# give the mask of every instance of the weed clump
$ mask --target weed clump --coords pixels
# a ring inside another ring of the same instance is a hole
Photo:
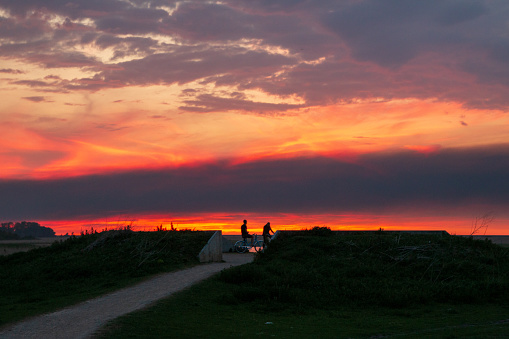
[[[322,227],[316,226],[304,232],[307,233],[311,236],[317,236],[326,237],[331,236],[334,234],[330,228],[328,227]]]

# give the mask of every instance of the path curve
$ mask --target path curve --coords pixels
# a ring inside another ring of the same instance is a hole
[[[40,338],[63,339],[88,338],[108,321],[131,312],[144,308],[157,301],[207,278],[224,269],[248,263],[253,260],[253,253],[243,254],[223,253],[223,262],[198,265],[188,269],[163,274],[131,287],[126,288],[52,313],[41,315],[13,325],[0,332],[0,338],[12,339],[23,338]]]

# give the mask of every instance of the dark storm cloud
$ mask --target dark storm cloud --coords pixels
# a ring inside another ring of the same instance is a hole
[[[310,20],[304,20],[309,14],[297,17],[277,14],[273,15],[267,15],[262,12],[250,12],[241,7],[237,7],[238,3],[234,2],[229,6],[203,2],[191,2],[181,4],[176,11],[162,22],[161,26],[165,30],[176,33],[179,37],[192,41],[221,41],[225,42],[246,39],[258,39],[269,45],[286,48],[295,53],[303,51],[302,46],[308,46],[314,43],[322,49],[316,52],[322,54],[327,42],[331,44],[331,39],[315,31],[317,23]]]
[[[431,0],[427,1],[411,0],[392,0],[384,1],[368,0],[355,3],[349,7],[328,15],[327,21],[332,30],[342,36],[351,48],[354,55],[361,60],[374,61],[382,66],[389,67],[401,66],[416,56],[420,52],[432,50],[449,48],[451,44],[460,44],[469,40],[465,35],[455,30],[446,29],[442,26],[451,26],[476,20],[487,11],[482,1],[454,1]]]
[[[102,31],[120,34],[144,34],[158,32],[158,21],[168,16],[167,12],[163,10],[133,8],[124,11],[119,15],[100,17],[95,21],[98,29]]]
[[[203,2],[203,3],[194,2],[192,3],[183,3],[175,13],[164,21],[165,28],[178,34],[185,39],[206,41],[213,40],[237,40],[243,38],[250,38],[257,34],[256,29],[258,25],[257,18],[227,6]]]
[[[447,3],[439,4],[442,6],[441,10],[437,16],[436,14],[436,21],[441,24],[447,26],[455,25],[475,19],[481,16],[487,12],[487,9],[482,1],[472,0],[460,0]]]
[[[419,153],[401,152],[362,156],[356,164],[320,157],[265,161],[258,161],[237,165],[217,164],[153,171],[141,171],[55,180],[27,181],[0,181],[0,192],[10,192],[0,197],[0,216],[6,220],[17,220],[21,218],[42,219],[71,218],[89,215],[102,216],[124,213],[156,212],[160,213],[185,212],[231,212],[248,210],[255,212],[310,212],[339,213],[347,211],[366,212],[380,212],[398,209],[431,209],[435,211],[460,210],[466,213],[478,204],[485,204],[493,210],[506,208],[509,201],[509,145],[488,148],[445,150],[425,156]]]
[[[41,38],[48,29],[49,28],[46,22],[40,18],[31,18],[21,21],[10,18],[6,18],[0,17],[0,38],[9,39],[14,39],[33,40],[39,38]]]
[[[382,1],[369,0],[359,1],[324,16],[324,21],[331,31],[338,34],[346,43],[354,57],[358,60],[369,62],[394,70],[393,75],[397,77],[405,73],[404,66],[425,55],[429,58],[418,61],[424,69],[409,74],[415,76],[423,76],[432,80],[424,90],[430,90],[425,95],[429,97],[442,97],[441,84],[453,85],[455,92],[443,99],[463,101],[467,107],[502,109],[509,103],[506,99],[509,75],[508,38],[503,32],[509,9],[509,3],[501,1],[461,0],[438,1],[396,0]],[[447,72],[452,71],[457,77],[457,83],[451,83],[440,78],[438,69],[432,74],[437,65]],[[462,72],[475,76],[477,81],[466,87],[461,85],[461,81],[466,81]],[[414,97],[420,97],[419,81],[412,81]],[[401,88],[396,91],[402,94]],[[411,96],[411,92],[404,95]]]
[[[187,83],[198,80],[219,86],[231,86],[240,91],[244,89],[260,89],[271,94],[284,96],[299,95],[309,106],[343,102],[360,98],[418,98],[460,102],[469,108],[506,109],[509,105],[509,40],[506,31],[509,3],[504,0],[391,0],[383,1],[237,0],[217,2],[187,1],[157,0],[122,1],[118,0],[22,0],[16,1],[0,0],[0,6],[12,15],[0,19],[0,36],[7,40],[0,47],[0,54],[49,68],[72,67],[95,71],[96,75],[89,78],[76,79],[70,83],[59,82],[51,85],[69,90],[96,90],[137,85]],[[112,60],[102,61],[78,51],[86,50],[89,44],[103,50],[112,49]],[[60,15],[61,23],[51,25],[49,19]],[[133,55],[137,60],[116,62]],[[80,19],[88,19],[85,25]],[[157,37],[170,38],[161,41]]]
[[[106,1],[100,0],[74,0],[71,2],[67,0],[45,0],[43,4],[38,0],[18,0],[14,1],[8,0],[0,0],[0,6],[6,8],[14,15],[20,17],[24,17],[32,11],[36,11],[44,8],[49,11],[68,16],[72,19],[87,17],[103,16],[109,13],[115,13],[129,7],[128,3],[120,0],[110,0]]]

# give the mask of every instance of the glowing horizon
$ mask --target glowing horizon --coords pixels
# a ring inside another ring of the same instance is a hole
[[[270,222],[274,230],[296,230],[309,229],[316,226],[321,227],[328,227],[333,230],[372,231],[381,229],[387,231],[402,231],[406,230],[421,231],[446,231],[453,235],[470,235],[474,230],[475,218],[483,215],[462,218],[454,217],[443,217],[438,219],[434,217],[415,218],[411,216],[391,215],[277,215],[270,216],[255,214],[199,214],[192,216],[183,216],[172,218],[151,215],[141,216],[119,216],[107,218],[84,220],[41,221],[41,225],[51,227],[58,235],[71,234],[78,235],[85,232],[121,229],[128,226],[135,231],[154,231],[160,226],[169,231],[172,225],[177,230],[189,229],[201,231],[220,230],[226,235],[239,235],[243,218],[248,219],[248,231],[261,235],[263,226],[266,222]],[[493,215],[494,219],[487,227],[479,230],[475,235],[509,235],[509,219],[500,219]]]

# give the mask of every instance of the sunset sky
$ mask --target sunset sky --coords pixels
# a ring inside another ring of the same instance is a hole
[[[509,2],[505,0],[278,0],[171,1],[167,0],[0,0],[0,222],[31,220],[54,228],[57,233],[78,232],[88,227],[116,226],[130,221],[140,228],[173,222],[180,227],[237,231],[244,218],[252,230],[258,233],[268,220],[276,230],[328,225],[335,229],[430,229],[469,235],[474,218],[489,212],[495,216],[487,234],[509,234]]]

